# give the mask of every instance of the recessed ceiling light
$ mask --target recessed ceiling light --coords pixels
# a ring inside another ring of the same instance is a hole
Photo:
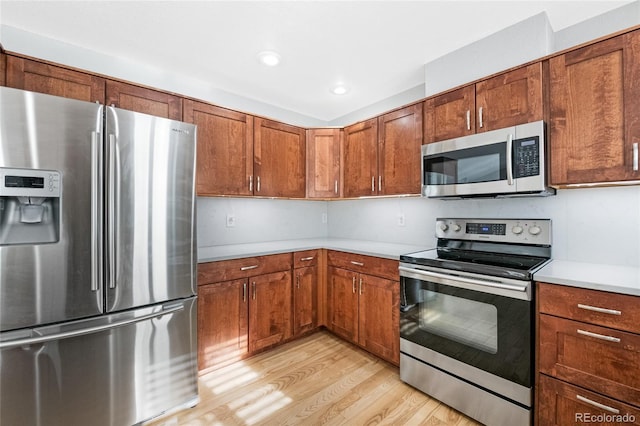
[[[258,54],[258,57],[261,62],[265,65],[270,66],[275,66],[279,64],[280,62],[280,55],[273,51],[263,51]]]
[[[347,93],[348,92],[348,88],[344,85],[342,84],[338,84],[331,89],[332,93],[336,95],[343,95]]]

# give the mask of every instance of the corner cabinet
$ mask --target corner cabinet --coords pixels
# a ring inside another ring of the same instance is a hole
[[[634,31],[581,48],[550,59],[550,101],[551,185],[560,185],[623,181],[640,179],[638,167],[638,145],[640,141],[640,37],[640,31]]]
[[[344,197],[415,194],[420,194],[420,182],[423,103],[419,103],[384,115],[349,126],[344,129]]]
[[[536,414],[538,424],[562,426],[567,424],[592,423],[609,416],[607,421],[601,421],[597,424],[640,424],[640,297],[537,282],[538,313],[537,318],[538,341],[537,404]]]
[[[198,126],[197,161],[197,194],[205,196],[228,195],[237,195],[244,196],[253,194],[252,182],[253,168],[253,116],[200,102],[184,99],[184,121]]]
[[[435,96],[425,101],[424,126],[424,143],[429,143],[531,122],[543,119],[543,71],[541,62],[536,62],[498,75],[444,94]]]
[[[94,75],[51,64],[6,54],[6,72],[5,85],[9,87],[89,102],[105,103],[105,79]]]
[[[399,300],[398,261],[335,251],[328,251],[327,292],[327,327],[337,335],[360,346],[366,350],[396,365],[399,365]]]
[[[254,195],[268,197],[305,198],[306,187],[305,180],[306,174],[305,147],[305,129],[257,117],[254,121],[254,174],[252,186]]]
[[[306,194],[308,198],[339,198],[342,191],[341,164],[341,152],[343,131],[340,129],[327,128],[325,129],[311,129],[307,130],[306,141],[306,159],[307,163],[306,174],[306,185],[307,189]]]

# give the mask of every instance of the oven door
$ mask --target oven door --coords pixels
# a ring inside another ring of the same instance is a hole
[[[512,156],[512,145],[516,127],[512,127],[479,134],[427,144],[422,146],[423,195],[429,197],[457,197],[490,194],[503,194],[517,192],[513,177]]]
[[[400,332],[402,352],[403,340],[405,348],[417,348],[408,355],[418,358],[424,358],[423,353],[434,352],[432,359],[422,361],[439,365],[433,366],[449,371],[448,364],[463,365],[463,369],[469,366],[490,376],[497,376],[524,389],[531,389],[533,381],[533,335],[532,331],[533,317],[531,287],[528,281],[509,280],[456,271],[454,276],[441,269],[423,269],[414,265],[400,264],[401,283]],[[466,373],[453,371],[464,378]],[[485,388],[492,388],[491,383],[485,383]]]

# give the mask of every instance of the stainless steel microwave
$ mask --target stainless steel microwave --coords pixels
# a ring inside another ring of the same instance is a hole
[[[547,186],[545,122],[538,121],[521,125],[428,144],[422,146],[422,195],[431,198],[503,197],[530,196],[545,196],[555,194],[555,190]]]

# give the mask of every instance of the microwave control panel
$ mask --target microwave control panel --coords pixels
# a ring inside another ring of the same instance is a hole
[[[540,158],[539,154],[540,150],[540,145],[539,136],[529,138],[516,140],[514,142],[514,176],[517,178],[521,178],[531,176],[535,176],[540,174]]]

